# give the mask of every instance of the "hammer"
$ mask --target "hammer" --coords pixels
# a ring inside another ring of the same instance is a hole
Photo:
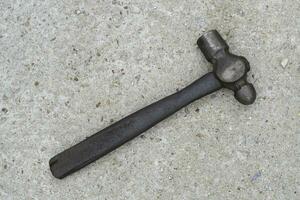
[[[252,84],[247,81],[247,73],[250,69],[249,62],[243,57],[235,55],[229,52],[229,47],[225,41],[216,30],[211,30],[202,35],[196,42],[207,60],[213,64],[213,71],[206,74],[183,89],[148,106],[139,110],[91,136],[77,144],[51,158],[49,162],[50,169],[54,177],[61,179],[75,172],[105,155],[154,126],[158,123],[192,102],[216,91],[222,88],[233,90],[235,99],[245,105],[252,104],[256,98],[256,92]]]

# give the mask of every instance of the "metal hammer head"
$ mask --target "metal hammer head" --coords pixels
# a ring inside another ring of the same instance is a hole
[[[237,100],[241,103],[247,105],[251,104],[255,101],[256,97],[256,92],[252,84],[247,81],[247,73],[250,69],[249,62],[243,57],[235,55],[229,52],[229,47],[224,40],[216,30],[213,30],[208,32],[203,35],[198,39],[197,43],[207,60],[213,64],[213,71],[216,76],[221,82],[224,87],[234,91],[234,95]]]

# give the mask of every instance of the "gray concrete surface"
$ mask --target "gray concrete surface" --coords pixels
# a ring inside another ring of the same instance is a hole
[[[181,199],[299,199],[300,194],[299,187],[299,127],[300,21],[300,3],[296,0],[240,1],[206,0],[183,1],[127,0],[70,1],[30,0],[0,0],[0,199]],[[254,105],[244,106],[235,101],[231,92],[223,90],[194,103],[145,133],[145,134],[64,180],[55,179],[49,171],[48,160],[54,155],[124,116],[185,86],[210,70],[211,66],[196,47],[196,40],[204,31],[217,28],[231,45],[232,51],[248,58],[252,66],[251,79],[257,88],[258,98]]]

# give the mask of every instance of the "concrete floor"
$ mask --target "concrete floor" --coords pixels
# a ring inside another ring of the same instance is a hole
[[[54,1],[48,0],[0,0],[0,193],[0,199],[152,199],[284,199],[288,200],[299,199],[300,194],[299,127],[300,108],[299,103],[300,45],[300,2],[296,0],[240,1],[206,0],[173,1],[143,0]],[[218,29],[230,45],[233,52],[247,57],[251,64],[250,81],[254,83],[258,94],[257,101],[252,106],[243,106],[236,101],[230,91],[223,90],[193,103],[139,137],[75,174],[62,180],[54,179],[49,170],[48,162],[51,157],[97,131],[148,104],[176,91],[211,70],[211,66],[205,59],[196,45],[196,41],[201,34],[209,29]]]

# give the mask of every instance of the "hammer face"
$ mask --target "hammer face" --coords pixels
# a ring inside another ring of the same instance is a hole
[[[202,35],[198,40],[197,43],[202,52],[207,60],[212,63],[214,59],[215,61],[218,53],[219,52],[229,48],[229,47],[222,37],[221,36],[216,30],[211,30]]]

